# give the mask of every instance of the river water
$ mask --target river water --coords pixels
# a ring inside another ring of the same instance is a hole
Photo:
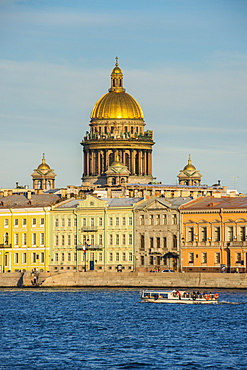
[[[90,369],[160,369],[164,370],[190,369],[247,369],[247,330],[246,326],[247,312],[247,291],[218,291],[221,301],[239,304],[224,303],[217,305],[187,305],[140,303],[139,289],[39,289],[0,289],[1,328],[0,343],[0,369],[18,370]]]

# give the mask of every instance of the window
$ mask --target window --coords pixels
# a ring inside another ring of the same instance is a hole
[[[8,219],[5,219],[4,222],[4,227],[8,227]]]
[[[32,245],[36,245],[36,233],[33,233],[32,236]]]
[[[32,221],[32,226],[35,227],[36,225],[36,218],[33,218]]]
[[[36,253],[32,253],[32,263],[36,263]]]
[[[67,238],[68,238],[68,244],[70,247],[71,243],[71,235],[69,234]]]
[[[129,243],[127,244],[132,245],[132,234],[129,234]]]
[[[18,219],[14,219],[14,227],[18,227]]]
[[[220,264],[220,252],[216,252],[215,255],[215,262],[216,264]]]
[[[167,238],[165,237],[163,237],[163,248],[167,248]]]
[[[227,228],[227,240],[229,241],[233,241],[233,227],[231,226]]]
[[[103,243],[103,237],[101,233],[99,236],[99,245],[102,245]]]
[[[172,223],[173,225],[177,224],[177,216],[178,215],[174,214],[172,216]]]
[[[14,234],[14,245],[17,246],[18,245],[18,241],[19,237],[18,239],[18,234]]]
[[[23,253],[22,256],[22,263],[26,263],[26,253]]]
[[[83,218],[82,221],[82,226],[85,227],[86,227],[86,218]]]
[[[122,255],[122,259],[125,263],[126,259],[126,252],[123,252]]]
[[[173,249],[177,249],[177,237],[174,233],[173,238]]]
[[[163,224],[167,224],[167,219],[165,213],[163,216]]]
[[[125,226],[126,224],[126,217],[122,217],[122,225]]]
[[[61,261],[64,262],[64,255],[65,255],[63,251],[61,254]]]
[[[22,236],[22,245],[24,245],[25,247],[26,243],[26,233],[23,233]]]
[[[241,253],[237,252],[236,255],[236,262],[239,262],[237,263],[241,262]]]
[[[204,252],[202,254],[202,263],[206,264],[207,262],[207,254],[208,253]]]
[[[61,221],[61,226],[64,227],[65,227],[65,219],[63,217]]]
[[[78,253],[74,252],[74,261],[77,261],[77,254]]]
[[[102,253],[99,253],[98,256],[99,262],[102,262],[103,261],[103,257]]]
[[[109,226],[112,226],[113,225],[113,221],[112,217],[109,217]]]
[[[203,242],[206,242],[207,240],[207,227],[201,227],[201,231],[200,235],[201,233],[200,238],[201,236],[200,240]]]
[[[140,215],[140,225],[144,225],[144,215]]]
[[[40,226],[43,227],[44,225],[44,218],[41,218],[40,221]]]
[[[57,217],[55,220],[55,227],[58,227],[59,225],[59,221]]]
[[[74,218],[74,227],[77,227],[77,218]]]
[[[150,220],[150,225],[153,225],[154,223],[154,219],[153,215],[151,215],[149,216]]]
[[[115,219],[116,223],[116,226],[119,226],[119,217],[116,217],[116,221]]]
[[[162,257],[158,256],[155,258],[157,259],[156,264],[159,265],[161,264],[161,258]]]
[[[113,260],[113,253],[111,251],[109,254],[109,261],[112,262]]]
[[[68,252],[68,260],[70,263],[71,259],[71,254],[72,253]]]
[[[23,219],[22,222],[22,226],[25,227],[26,227],[26,219]]]
[[[132,226],[132,217],[129,217],[129,226]]]
[[[65,237],[63,234],[61,237],[61,243],[63,247],[65,244]]]
[[[119,245],[119,234],[116,234],[116,245]]]
[[[125,245],[126,245],[126,236],[124,233],[122,236],[122,244]]]
[[[213,237],[215,242],[219,242],[220,240],[220,227],[214,227],[214,232]]]
[[[71,227],[71,220],[72,219],[68,218],[67,223],[68,223],[68,227]]]
[[[129,254],[129,261],[131,262],[133,258],[133,255],[131,251]]]
[[[193,227],[189,227],[188,230],[188,240],[189,242],[193,242],[194,240],[194,228]]]
[[[141,236],[140,240],[141,238],[140,243],[140,249],[143,250],[145,249],[145,236],[143,235],[141,235]]]
[[[189,263],[194,263],[194,253],[193,252],[191,253],[190,251],[188,258],[189,256]]]
[[[111,233],[109,236],[109,245],[113,245],[113,237]]]
[[[95,223],[95,222],[94,218],[91,218],[91,227],[94,227]]]
[[[99,226],[102,226],[103,225],[103,221],[102,218],[99,218]]]
[[[40,236],[40,245],[44,245],[44,233],[41,233]]]
[[[44,263],[44,252],[41,252],[40,257],[40,262],[43,263]]]
[[[150,248],[153,248],[154,246],[154,242],[153,237],[150,237]]]
[[[91,244],[93,247],[94,243],[94,235],[91,235]]]
[[[74,234],[74,246],[78,245],[77,244],[77,236],[78,235]]]
[[[143,266],[145,264],[145,260],[144,256],[141,256],[141,265]]]
[[[119,259],[119,252],[116,252],[116,260],[118,263]]]
[[[149,264],[152,265],[154,264],[154,258],[155,257],[151,256],[149,258]]]
[[[156,240],[156,244],[157,248],[160,248],[160,237],[157,237]]]
[[[18,253],[15,253],[14,256],[14,263],[17,264],[18,262]]]
[[[160,216],[158,213],[156,216],[156,225],[160,225]]]
[[[245,241],[246,239],[245,227],[240,227],[240,241]]]
[[[55,261],[58,262],[58,253],[55,253]]]

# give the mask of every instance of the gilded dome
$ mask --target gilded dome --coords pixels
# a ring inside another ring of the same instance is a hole
[[[39,171],[40,170],[46,170],[50,169],[50,167],[46,162],[44,155],[43,153],[42,163],[38,166]]]
[[[116,92],[112,91],[112,92],[107,93],[100,98],[95,105],[92,111],[91,115],[91,119],[122,119],[120,118],[129,119],[139,119],[139,118],[143,119],[144,117],[142,110],[140,106],[136,100],[130,95],[125,92]]]
[[[138,102],[130,95],[126,93],[123,87],[123,75],[122,71],[118,66],[118,58],[116,58],[116,62],[115,66],[112,71],[111,76],[111,87],[108,92],[99,99],[94,106],[91,115],[91,119],[143,119],[144,115],[142,110]]]
[[[195,166],[193,165],[191,159],[190,160],[190,156],[189,154],[188,163],[184,168],[184,170],[196,170]]]

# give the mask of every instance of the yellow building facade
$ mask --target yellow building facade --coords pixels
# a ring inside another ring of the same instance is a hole
[[[201,197],[182,206],[180,210],[181,214],[181,263],[183,271],[208,272],[246,272],[247,260],[247,197]]]
[[[34,195],[29,199],[24,195],[0,197],[0,272],[30,271],[34,270],[43,271],[47,271],[49,263],[49,220],[50,204],[60,199],[54,195]]]

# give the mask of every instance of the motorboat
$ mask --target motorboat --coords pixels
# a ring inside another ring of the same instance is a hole
[[[175,290],[170,291],[160,290],[141,290],[141,298],[142,302],[165,303],[191,304],[219,304],[218,300],[219,296],[217,293],[199,292],[195,292]]]

